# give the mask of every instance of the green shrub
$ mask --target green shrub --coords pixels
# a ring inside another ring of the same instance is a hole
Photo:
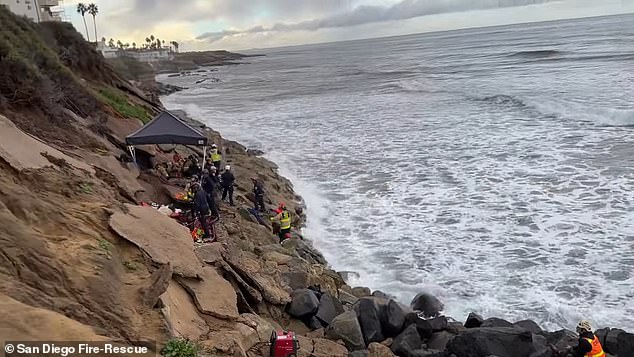
[[[197,357],[197,348],[196,344],[191,341],[184,339],[173,339],[167,342],[167,343],[161,351],[161,356],[172,357]]]
[[[111,107],[121,115],[127,118],[135,118],[140,120],[144,123],[146,123],[151,119],[151,115],[142,107],[130,103],[124,95],[112,88],[102,88],[99,93],[106,104]]]

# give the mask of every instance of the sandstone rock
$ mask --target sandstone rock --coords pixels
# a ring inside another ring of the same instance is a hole
[[[302,318],[314,315],[318,310],[320,302],[315,294],[312,290],[306,289],[298,289],[293,292],[292,296],[292,300],[287,310],[290,315],[298,318]]]
[[[514,327],[514,325],[510,322],[503,319],[493,317],[485,320],[483,322],[480,327]]]
[[[381,342],[385,338],[382,331],[381,321],[384,317],[385,305],[377,301],[376,298],[364,297],[359,300],[357,308],[357,317],[359,321],[366,345],[367,345],[373,342]]]
[[[166,292],[172,277],[172,268],[170,263],[164,264],[152,273],[150,278],[150,282],[147,287],[141,288],[141,292],[143,304],[149,307],[154,307],[159,300],[160,296]]]
[[[369,355],[367,350],[358,350],[356,351],[350,352],[348,355],[348,357],[368,357]]]
[[[224,250],[222,243],[218,242],[214,242],[209,244],[205,244],[196,248],[195,253],[202,262],[213,265],[217,262],[222,259],[222,254]]]
[[[272,323],[255,314],[245,313],[240,315],[243,324],[244,324],[255,330],[257,334],[259,342],[263,342],[268,341],[272,333],[276,328]]]
[[[106,337],[98,335],[96,329],[90,326],[82,324],[63,315],[52,311],[34,307],[24,304],[5,295],[0,293],[0,311],[2,311],[2,317],[0,320],[0,331],[3,341],[38,341],[73,341],[77,340],[92,341],[105,341],[110,339]]]
[[[413,357],[412,352],[416,350],[421,348],[422,342],[415,325],[410,325],[400,334],[395,338],[391,346],[391,350],[394,354],[405,357]]]
[[[358,300],[358,298],[352,294],[348,292],[341,289],[339,289],[338,292],[339,300],[344,304],[352,305],[356,303]]]
[[[242,218],[250,222],[255,223],[257,224],[258,222],[256,218],[245,208],[244,207],[240,207],[239,209],[238,207],[238,212]]]
[[[228,264],[251,286],[258,290],[266,301],[275,305],[282,305],[291,302],[291,298],[289,292],[282,287],[280,282],[279,271],[271,270],[258,259],[254,254],[243,251],[230,254],[226,254],[225,258]]]
[[[239,316],[237,306],[237,298],[234,290],[230,283],[220,276],[215,268],[211,267],[203,268],[202,280],[188,279],[183,278],[177,279],[192,296],[200,312],[206,314],[222,319],[229,319],[234,320]]]
[[[240,303],[244,304],[248,307],[250,311],[254,311],[250,304],[251,303],[257,304],[261,303],[263,299],[259,291],[255,288],[248,284],[238,273],[233,270],[230,265],[223,260],[222,259],[219,263],[223,271],[226,273],[228,278],[233,285],[237,287],[236,289],[238,297],[241,299]]]
[[[404,328],[405,321],[407,312],[409,312],[407,308],[394,300],[390,300],[385,308],[385,312],[382,317],[383,317],[381,323],[384,334],[389,337],[394,337],[398,335]]]
[[[265,260],[272,261],[273,261],[279,265],[288,265],[293,259],[293,257],[289,255],[280,253],[276,251],[267,251],[269,252],[265,252],[262,256]]]
[[[358,298],[367,297],[367,296],[371,296],[371,291],[369,288],[365,287],[355,287],[353,288],[352,289],[352,295],[353,295]]]
[[[81,169],[94,175],[95,172],[93,168],[85,163],[71,157],[18,129],[16,125],[4,116],[0,115],[0,157],[12,167],[18,171],[29,169],[37,169],[49,166],[54,166],[42,153],[59,160],[63,160],[69,165],[75,168]]]
[[[344,311],[343,307],[339,301],[333,297],[328,293],[323,293],[320,299],[318,311],[315,316],[319,319],[324,326],[328,326],[332,321],[335,317],[343,313]]]
[[[390,348],[382,344],[376,343],[371,343],[368,347],[368,357],[394,357],[394,355],[390,349]]]
[[[325,336],[325,329],[323,328],[319,328],[321,329],[317,329],[306,334],[306,337],[313,338],[324,338]]]
[[[471,312],[468,316],[465,322],[464,327],[467,328],[473,328],[480,327],[484,321],[483,317],[478,314],[474,312]]]
[[[299,354],[298,357],[345,357],[349,356],[348,351],[345,347],[335,342],[326,339],[316,338],[311,338],[303,336],[297,336],[300,346]]]
[[[196,278],[200,276],[202,271],[202,264],[195,255],[190,233],[187,228],[170,218],[149,207],[143,207],[126,204],[128,213],[117,212],[112,215],[109,222],[111,228],[123,238],[138,246],[144,252],[155,262],[159,264],[171,263],[174,274],[183,276]]]
[[[456,321],[448,321],[447,327],[446,330],[447,331],[455,335],[463,332],[467,330],[466,329],[460,322]]]
[[[469,329],[463,333],[453,338],[449,343],[447,347],[448,352],[452,353],[460,357],[486,357],[491,355],[509,357],[528,357],[533,353],[537,352],[538,348],[546,346],[535,346],[533,339],[533,334],[525,330],[512,327],[481,327]]]
[[[426,293],[420,293],[415,296],[411,303],[411,306],[413,310],[422,312],[425,317],[433,317],[438,316],[439,312],[443,310],[444,306],[441,301],[434,296],[430,294]]]
[[[172,280],[167,290],[160,298],[162,306],[161,311],[164,317],[171,336],[183,337],[192,340],[197,340],[208,332],[209,328],[205,322],[200,316],[197,309],[188,293],[176,282]]]
[[[617,356],[634,356],[634,334],[625,332],[618,334],[617,341]]]
[[[356,313],[353,311],[348,311],[336,317],[326,330],[326,336],[331,339],[335,340],[339,339],[343,340],[347,348],[352,351],[364,349],[365,345],[363,336]]]
[[[432,334],[431,338],[426,342],[428,348],[434,350],[444,351],[449,341],[454,338],[455,335],[450,333],[446,331],[440,331]]]
[[[223,330],[210,332],[206,340],[199,343],[201,349],[212,356],[218,356],[247,357],[246,350],[242,347],[243,339],[242,333],[246,331],[240,331],[233,329],[235,330]],[[247,329],[249,328],[243,325]],[[239,328],[243,330],[243,327]]]
[[[538,334],[542,332],[542,330],[539,325],[535,322],[531,320],[522,320],[517,322],[513,323],[514,326],[522,328],[535,334]]]

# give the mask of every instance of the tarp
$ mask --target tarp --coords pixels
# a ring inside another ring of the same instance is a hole
[[[135,132],[126,137],[126,144],[130,146],[137,145],[160,144],[173,144],[206,146],[208,142],[207,137],[197,130],[185,123],[174,115],[166,110],[158,115],[150,122]]]

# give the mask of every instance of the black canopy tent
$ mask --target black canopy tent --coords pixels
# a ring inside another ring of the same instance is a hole
[[[190,126],[168,111],[163,111],[152,120],[141,128],[126,137],[126,143],[134,161],[136,162],[136,156],[134,147],[137,145],[174,144],[203,146],[203,163],[205,162],[206,156],[206,147],[208,144],[208,138],[199,131]]]

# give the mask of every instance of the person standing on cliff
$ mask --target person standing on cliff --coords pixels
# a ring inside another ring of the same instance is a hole
[[[253,183],[253,192],[255,196],[255,209],[262,213],[265,213],[264,195],[265,194],[263,185],[261,181],[254,177],[251,178],[251,179]]]
[[[280,202],[278,208],[279,213],[274,217],[271,218],[272,221],[278,221],[279,223],[280,229],[278,233],[279,241],[280,239],[280,244],[286,239],[290,238],[291,224],[291,217],[290,213],[287,209],[286,205],[282,202]]]
[[[222,159],[222,155],[216,144],[212,144],[211,148],[210,157],[211,160],[217,171],[215,172],[219,173],[220,171],[221,163]]]
[[[231,171],[230,165],[226,165],[224,171],[221,176],[221,184],[223,188],[222,198],[223,202],[227,197],[231,206],[234,206],[233,195],[234,185],[235,181],[235,177]]]
[[[215,192],[217,189],[215,177],[206,169],[203,172],[201,180],[201,185],[207,196],[208,204],[212,214],[215,217],[219,217],[219,212],[215,200]]]
[[[192,183],[192,189],[194,193],[194,205],[202,227],[204,232],[203,238],[210,238],[210,233],[208,223],[209,213],[210,215],[210,209],[207,198],[207,194],[198,182]]]
[[[579,335],[579,341],[578,346],[574,347],[567,355],[573,357],[606,357],[598,337],[593,334],[591,323],[586,320],[581,320],[575,329]]]

